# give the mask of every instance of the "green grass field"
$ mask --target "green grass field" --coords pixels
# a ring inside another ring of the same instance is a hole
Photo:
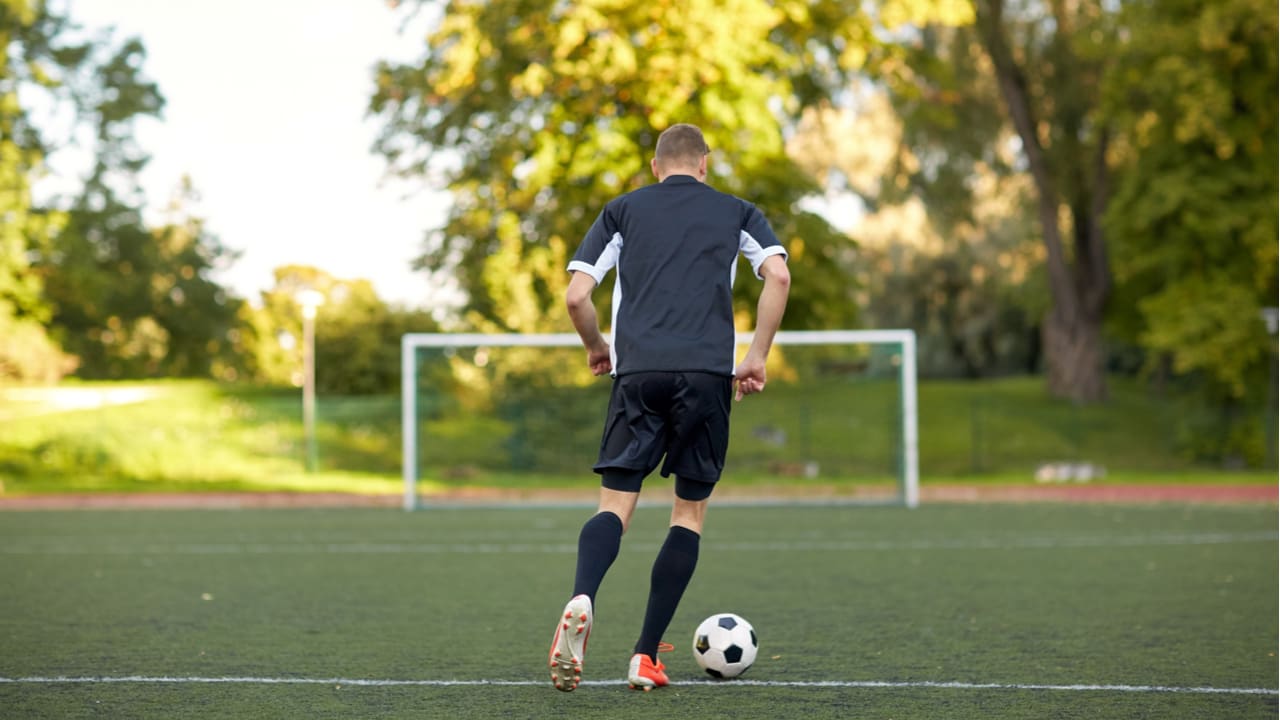
[[[318,471],[306,472],[300,394],[295,390],[258,390],[194,381],[148,383],[83,383],[44,391],[18,388],[0,389],[0,491],[11,495],[67,492],[314,491],[395,494],[401,491],[400,398],[392,396],[318,398]],[[1240,471],[1198,462],[1180,452],[1177,439],[1184,408],[1176,397],[1157,397],[1133,381],[1114,378],[1110,403],[1085,409],[1045,397],[1042,380],[1028,377],[978,382],[922,382],[919,407],[921,481],[1031,483],[1038,462],[1087,461],[1107,468],[1106,482],[1275,483],[1276,467]],[[779,378],[765,394],[734,405],[728,475],[737,484],[819,484],[890,483],[896,471],[897,387],[891,381],[858,378],[805,386]],[[432,412],[428,396],[422,422],[420,488],[428,494],[462,486],[575,487],[592,483],[589,468],[598,444],[608,386],[604,380],[585,392],[506,400],[495,412]],[[820,471],[816,479],[804,476],[811,460]]]
[[[1277,540],[1275,507],[1003,505],[938,505],[914,510],[841,506],[713,507],[696,576],[666,638],[678,651],[665,657],[674,686],[647,694],[628,691],[622,679],[643,609],[649,564],[665,532],[665,508],[642,506],[599,598],[583,688],[569,695],[553,690],[542,667],[554,620],[571,583],[576,534],[589,509],[576,507],[439,508],[409,514],[396,510],[0,512],[0,716],[19,718],[812,718],[1275,718],[1277,713]],[[704,616],[734,611],[753,621],[762,641],[759,659],[742,681],[712,682],[700,677],[689,650],[692,630]]]

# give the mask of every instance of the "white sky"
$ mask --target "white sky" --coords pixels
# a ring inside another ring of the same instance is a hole
[[[373,88],[372,67],[379,59],[414,60],[424,51],[424,22],[416,23],[416,32],[399,33],[402,14],[391,11],[383,0],[69,0],[70,16],[87,29],[116,26],[116,40],[138,35],[148,51],[143,75],[157,82],[167,101],[162,121],[139,123],[136,137],[153,159],[141,178],[153,212],[161,212],[184,174],[190,176],[203,201],[196,210],[223,244],[243,252],[238,262],[217,280],[251,301],[273,284],[272,269],[287,264],[312,265],[343,279],[370,279],[384,301],[426,307],[433,297],[424,275],[408,268],[426,230],[441,223],[445,207],[444,195],[420,191],[406,198],[406,188],[383,183],[383,160],[370,151],[378,125],[364,114]]]

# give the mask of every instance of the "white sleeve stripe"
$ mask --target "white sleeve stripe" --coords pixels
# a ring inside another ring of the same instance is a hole
[[[568,271],[578,271],[586,273],[593,277],[597,284],[601,284],[608,272],[616,266],[623,241],[621,233],[615,233],[608,244],[593,264],[578,260],[572,260],[567,267]]]
[[[608,268],[603,268],[579,261],[571,261],[567,269],[571,272],[577,271],[586,273],[594,278],[597,284],[601,283],[608,271]]]
[[[780,245],[772,245],[766,248],[761,246],[759,242],[747,231],[743,230],[740,234],[740,250],[750,263],[754,274],[759,279],[763,279],[759,272],[760,265],[769,257],[777,254],[787,258],[787,253],[784,247]]]

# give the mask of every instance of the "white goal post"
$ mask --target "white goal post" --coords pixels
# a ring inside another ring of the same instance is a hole
[[[405,511],[418,508],[418,492],[419,426],[417,402],[418,392],[418,350],[426,348],[568,347],[580,346],[580,338],[574,333],[526,334],[447,333],[412,333],[402,336],[402,455]],[[896,345],[901,348],[896,364],[900,389],[900,464],[901,503],[913,509],[919,503],[919,489],[916,337],[913,330],[884,330],[780,331],[775,338],[774,346],[802,345],[865,344]],[[736,340],[739,347],[745,348],[753,340],[750,333],[739,333]]]

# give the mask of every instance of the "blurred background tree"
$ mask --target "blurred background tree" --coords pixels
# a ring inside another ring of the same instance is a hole
[[[1276,339],[1262,318],[1264,308],[1276,308],[1277,294],[1280,179],[1277,114],[1277,4],[1255,0],[1203,3],[1187,0],[1152,0],[1124,4],[1122,15],[1127,33],[1104,87],[1104,110],[1116,129],[1115,162],[1119,172],[1105,222],[1113,241],[1117,299],[1111,318],[1115,334],[1146,349],[1145,370],[1191,383],[1205,395],[1205,411],[1187,418],[1179,441],[1198,458],[1227,458],[1236,464],[1259,464],[1274,447],[1274,414],[1270,426],[1271,441],[1258,431],[1258,419],[1275,400]]]
[[[92,133],[93,164],[66,212],[69,221],[36,266],[46,277],[46,293],[54,308],[52,322],[62,346],[80,358],[79,376],[90,378],[207,376],[224,348],[236,311],[235,302],[209,275],[230,253],[203,229],[203,221],[192,216],[191,207],[198,199],[189,179],[175,193],[166,225],[152,230],[143,219],[146,199],[137,176],[150,158],[135,140],[135,123],[140,117],[159,116],[164,104],[158,87],[140,74],[146,54],[139,40],[129,38],[117,47],[103,40],[87,56],[89,71],[70,77],[64,86],[80,120]]]
[[[315,329],[316,391],[332,395],[382,394],[399,392],[401,376],[400,339],[405,333],[439,331],[438,323],[425,311],[391,306],[378,298],[370,280],[342,280],[312,266],[294,265],[275,269],[273,288],[262,293],[260,307],[242,306],[240,313],[241,326],[235,347],[243,365],[243,379],[276,386],[302,385],[303,332],[300,296],[303,291],[318,291],[324,298],[324,304],[318,308]]]
[[[51,382],[74,370],[77,361],[62,351],[49,332],[48,323],[53,313],[40,275],[31,268],[31,255],[47,247],[65,222],[65,215],[51,208],[37,206],[32,200],[32,186],[47,170],[45,163],[50,141],[42,136],[30,108],[23,105],[19,90],[25,86],[49,90],[57,86],[59,73],[75,71],[87,49],[82,45],[56,43],[56,37],[62,32],[65,22],[44,12],[40,4],[26,0],[0,0],[0,115],[0,380]]]
[[[209,375],[217,362],[233,362],[226,354],[238,303],[209,274],[235,257],[206,231],[190,209],[196,195],[189,182],[183,183],[163,227],[149,228],[142,215],[146,204],[137,176],[150,157],[135,141],[136,120],[160,116],[164,101],[159,88],[144,76],[145,49],[136,37],[117,41],[111,31],[89,34],[44,0],[5,0],[0,3],[0,38],[6,51],[0,63],[0,214],[0,325],[6,328],[0,347],[0,378],[54,380],[72,371],[85,378],[124,378]],[[60,154],[64,162],[49,189],[38,198],[31,191],[36,182],[50,176],[49,159]],[[76,164],[86,165],[83,177],[74,177]]]
[[[1104,371],[1147,372],[1205,392],[1204,417],[1185,417],[1178,445],[1204,457],[1261,459],[1264,427],[1274,427],[1275,337],[1268,336],[1260,309],[1276,305],[1276,7],[1246,0],[1217,4],[1161,0],[1126,3],[982,2],[973,26],[924,25],[905,35],[903,64],[854,83],[842,103],[810,112],[791,146],[817,176],[863,200],[867,215],[852,232],[860,241],[866,319],[873,324],[906,324],[921,333],[921,367],[930,374],[974,374],[1020,368],[1045,371],[1049,392],[1079,402],[1105,398]],[[893,112],[882,109],[882,93],[891,100]]]
[[[852,241],[800,202],[818,192],[817,182],[786,153],[784,138],[804,107],[842,89],[844,73],[870,55],[881,19],[848,2],[685,1],[589,0],[578,3],[456,0],[446,4],[437,30],[429,36],[422,62],[380,65],[371,108],[385,127],[376,146],[393,173],[447,186],[455,202],[444,226],[427,237],[419,264],[426,271],[456,275],[466,296],[465,319],[469,328],[493,331],[569,330],[561,305],[568,259],[608,198],[652,181],[648,165],[658,133],[675,122],[700,124],[712,149],[709,183],[758,203],[787,245],[796,277],[786,327],[850,327],[856,318]],[[889,2],[886,12],[894,17],[938,18],[936,7],[958,5],[946,2]],[[760,284],[743,281],[736,290],[739,310],[751,313]]]
[[[1125,302],[1117,308],[1117,325],[1152,351],[1153,362],[1167,356],[1178,373],[1202,373],[1230,395],[1240,396],[1259,383],[1270,340],[1259,311],[1276,303],[1280,189],[1277,160],[1277,14],[1275,4],[1243,0],[1210,5],[1182,0],[1126,4],[1126,27],[1132,29],[1107,84],[1106,108],[1125,140],[1115,150],[1122,173],[1107,216],[1108,229],[1117,237],[1114,267]]]
[[[823,181],[828,195],[854,195],[861,215],[851,231],[858,241],[858,257],[851,271],[857,275],[863,321],[870,327],[912,327],[918,334],[919,369],[927,376],[985,377],[1039,371],[1039,316],[1045,308],[1042,254],[1028,211],[1031,188],[1029,177],[1012,169],[1012,153],[997,143],[989,156],[982,155],[987,134],[997,135],[1001,124],[995,111],[976,107],[958,110],[909,97],[895,108],[885,87],[863,83],[852,107],[822,106],[807,111],[788,148],[800,164]],[[952,97],[979,107],[980,92],[972,92],[973,101],[956,93]],[[918,168],[927,161],[933,181],[925,181]],[[959,148],[949,153],[938,136],[957,135],[945,144]]]
[[[1268,340],[1258,309],[1275,302],[1276,282],[1275,7],[1251,0],[1218,4],[1158,0],[1124,4],[981,1],[973,25],[922,24],[900,34],[901,63],[882,63],[831,104],[808,112],[791,149],[826,186],[858,195],[867,215],[853,232],[861,244],[861,268],[872,278],[901,278],[864,294],[863,307],[889,306],[866,317],[877,326],[891,316],[921,331],[925,365],[932,335],[951,325],[979,335],[994,316],[1011,317],[1045,342],[1004,342],[1026,357],[1005,367],[1045,368],[1050,392],[1082,402],[1104,397],[1106,369],[1167,364],[1177,374],[1202,374],[1236,393],[1261,383]],[[1006,289],[973,304],[975,287],[994,277]],[[906,311],[910,306],[938,308],[935,318]],[[909,258],[937,257],[913,272]],[[938,339],[939,344],[964,347],[963,338]]]
[[[204,220],[191,214],[196,192],[187,181],[177,191],[162,226],[149,229],[141,219],[141,205],[123,201],[108,189],[97,195],[94,182],[70,210],[68,228],[57,237],[47,261],[47,294],[57,307],[52,321],[64,347],[81,358],[80,376],[88,378],[211,377],[216,364],[229,362],[230,337],[241,300],[233,297],[210,275],[233,255],[204,229]]]
[[[1082,402],[1096,402],[1106,398],[1105,369],[1106,353],[1102,327],[1112,288],[1108,243],[1103,223],[1113,177],[1107,155],[1114,128],[1098,111],[1101,81],[1117,36],[1114,8],[1102,0],[1032,2],[1007,5],[1005,0],[975,0],[975,30],[983,52],[977,61],[988,64],[1003,102],[1003,108],[1017,136],[1026,170],[1034,183],[1036,215],[1044,252],[1050,302],[1042,327],[1047,386],[1052,394]],[[972,59],[971,48],[963,53]]]

